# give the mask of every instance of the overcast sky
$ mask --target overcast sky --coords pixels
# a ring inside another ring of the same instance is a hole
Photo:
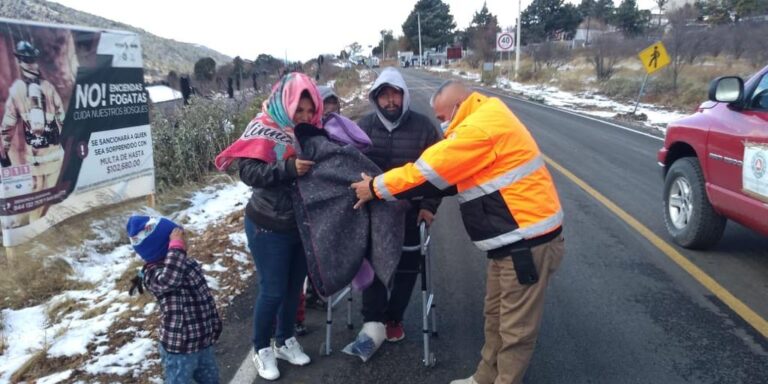
[[[366,48],[379,42],[381,29],[393,30],[395,36],[402,35],[402,24],[413,9],[417,0],[272,0],[250,1],[218,0],[211,1],[149,0],[54,0],[69,7],[141,28],[161,37],[204,45],[227,55],[253,59],[262,52],[281,58],[287,55],[290,60],[307,60],[321,53],[337,53],[346,46],[356,41]],[[449,5],[458,28],[466,28],[475,12],[481,8],[484,0],[442,0]],[[497,16],[502,27],[514,25],[517,15],[517,0],[487,0],[488,9]],[[654,0],[638,0],[639,7],[650,9]],[[523,10],[533,0],[522,0]],[[576,4],[581,0],[566,0]]]

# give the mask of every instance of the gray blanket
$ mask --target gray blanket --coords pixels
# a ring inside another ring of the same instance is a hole
[[[364,172],[372,176],[381,173],[380,169],[357,149],[350,145],[341,145],[328,139],[320,129],[307,125],[300,125],[294,130],[300,146],[300,158],[316,162],[308,173],[297,179],[297,188],[293,189],[293,199],[299,230],[306,254],[309,275],[319,294],[327,297],[348,286],[360,268],[364,258],[368,258],[377,276],[385,285],[389,285],[400,259],[404,237],[404,216],[409,204],[401,202],[374,201],[357,210],[352,209],[357,199],[349,184],[361,180],[360,173]]]

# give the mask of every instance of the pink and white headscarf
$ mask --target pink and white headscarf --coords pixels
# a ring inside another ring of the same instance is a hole
[[[302,93],[306,91],[309,95],[315,107],[315,112],[310,121],[313,126],[320,127],[323,113],[323,103],[316,86],[312,79],[305,74],[293,72],[286,75],[273,86],[270,96],[262,106],[262,111],[249,123],[241,137],[218,155],[214,163],[218,170],[224,171],[237,158],[253,158],[268,162],[288,159],[296,154],[293,130],[294,125],[293,120]]]

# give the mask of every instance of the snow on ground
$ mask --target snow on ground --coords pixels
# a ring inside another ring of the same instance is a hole
[[[184,213],[187,222],[185,228],[199,231],[206,228],[210,224],[216,220],[222,218],[238,209],[242,208],[242,204],[247,200],[249,194],[250,188],[244,184],[239,182],[229,187],[222,189],[218,186],[211,186],[195,193],[190,199],[191,207],[187,209]]]
[[[160,103],[175,100],[181,100],[182,96],[181,92],[177,91],[170,87],[163,85],[153,85],[144,87],[147,91],[152,102],[155,103]]]
[[[140,324],[157,309],[153,299],[143,308],[137,307],[135,299],[130,297],[123,287],[117,287],[116,282],[138,259],[129,244],[120,244],[110,251],[98,250],[100,244],[118,244],[124,221],[114,218],[110,221],[95,221],[92,227],[97,235],[95,240],[87,240],[82,246],[67,251],[61,256],[73,267],[74,279],[92,284],[90,289],[62,292],[43,304],[17,310],[3,309],[0,318],[3,322],[0,335],[5,341],[6,349],[0,356],[0,383],[9,382],[13,373],[38,352],[46,351],[48,357],[77,356],[89,353],[80,369],[92,375],[107,374],[126,375],[126,382],[160,361],[154,358],[157,341],[151,337],[148,330],[131,327],[117,333],[130,333],[130,340],[116,350],[108,348],[107,330],[122,316],[132,312],[136,322]],[[185,218],[185,229],[195,233],[241,209],[248,197],[248,187],[239,183],[213,185],[193,194],[188,202],[190,206],[178,214],[176,219]],[[228,252],[225,257],[231,257],[237,266],[234,272],[244,279],[249,277],[254,269],[242,267],[250,263],[249,257],[239,252]],[[221,283],[210,273],[220,273],[228,270],[220,258],[204,268],[208,282],[215,292]],[[74,371],[61,369],[62,371],[37,380],[37,383],[54,384],[70,379]],[[73,310],[54,320],[49,317],[48,310],[63,303],[71,303]],[[240,233],[230,235],[233,245],[245,245],[245,235]]]
[[[590,91],[576,93],[563,91],[554,86],[526,84],[516,82],[503,78],[498,78],[495,87],[501,90],[508,90],[529,99],[539,101],[545,104],[571,111],[603,118],[614,118],[618,114],[624,114],[631,113],[634,109],[634,104],[628,104],[615,101],[604,96]],[[669,111],[652,104],[640,103],[637,110],[638,114],[646,114],[647,121],[639,122],[649,127],[665,131],[667,124],[690,114],[685,112],[677,111]],[[449,69],[429,66],[428,70],[435,72],[450,72],[455,75],[471,81],[480,81],[480,75],[473,73],[468,73],[454,69]]]

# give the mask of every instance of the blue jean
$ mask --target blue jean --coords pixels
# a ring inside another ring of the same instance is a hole
[[[164,384],[184,384],[191,383],[193,379],[197,384],[219,384],[219,374],[214,352],[213,345],[202,350],[191,353],[169,353],[160,344],[159,349],[165,373]]]
[[[245,231],[248,242],[248,246],[253,257],[260,278],[259,285],[260,289],[254,309],[253,343],[256,351],[269,346],[274,322],[277,317],[275,337],[278,346],[284,345],[285,340],[294,336],[294,324],[300,295],[307,272],[306,260],[300,237],[297,230],[283,232],[264,229],[259,227],[246,216],[245,221]]]

